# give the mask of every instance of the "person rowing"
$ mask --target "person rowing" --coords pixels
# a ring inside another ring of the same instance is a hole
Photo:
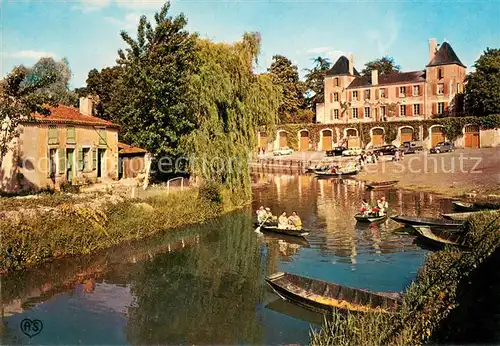
[[[266,218],[267,218],[267,214],[266,211],[262,205],[256,212],[257,216],[257,220],[259,224],[263,223]]]

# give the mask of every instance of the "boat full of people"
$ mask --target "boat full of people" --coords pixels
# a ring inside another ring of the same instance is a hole
[[[279,217],[273,215],[269,208],[264,208],[262,205],[257,211],[257,222],[256,226],[264,231],[279,233],[287,235],[304,237],[310,233],[302,228],[302,222],[300,218],[294,210],[288,217],[286,212],[283,211]]]

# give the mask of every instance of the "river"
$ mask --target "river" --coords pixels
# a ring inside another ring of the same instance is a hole
[[[414,244],[414,237],[391,231],[400,225],[390,220],[380,225],[357,225],[353,215],[359,210],[361,198],[375,200],[385,194],[392,213],[428,216],[435,216],[451,210],[451,201],[421,192],[410,192],[393,189],[386,191],[367,191],[362,183],[354,180],[319,180],[310,175],[257,173],[253,177],[255,184],[253,207],[228,214],[202,225],[167,232],[145,241],[136,242],[80,259],[60,260],[32,270],[10,274],[1,278],[0,300],[3,318],[0,333],[3,344],[183,344],[308,344],[310,328],[318,328],[322,317],[279,299],[265,284],[264,277],[277,271],[286,271],[351,286],[378,291],[402,291],[415,277],[427,251]],[[312,230],[306,242],[255,233],[253,223],[254,212],[260,205],[272,208],[274,214],[296,211],[302,218],[305,227]],[[40,320],[44,328],[31,339],[21,332],[20,324],[23,319]]]

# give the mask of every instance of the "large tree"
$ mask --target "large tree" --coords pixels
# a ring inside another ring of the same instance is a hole
[[[180,138],[193,130],[195,124],[191,104],[202,101],[194,98],[193,89],[188,85],[195,70],[196,46],[196,37],[185,29],[187,22],[182,13],[174,18],[167,15],[171,4],[167,2],[154,17],[154,22],[150,23],[145,16],[141,16],[137,30],[137,37],[135,40],[122,30],[121,36],[128,46],[124,51],[120,49],[118,63],[121,69],[119,81],[115,85],[114,100],[105,111],[112,116],[121,126],[121,135],[124,140],[147,149],[157,160],[164,156],[174,157],[180,154],[178,149]]]
[[[282,91],[282,100],[279,109],[279,118],[281,123],[287,123],[295,121],[301,109],[305,108],[305,98],[306,86],[299,78],[298,68],[287,58],[281,55],[275,55],[271,64],[268,71],[274,84],[279,86]]]
[[[470,73],[466,79],[467,83],[466,92],[466,103],[467,111],[473,115],[478,116],[483,116],[491,114],[500,114],[500,49],[493,49],[487,48],[483,54],[475,63],[475,72]]]
[[[324,103],[324,80],[326,73],[331,67],[331,62],[326,58],[325,58],[319,56],[313,59],[314,65],[313,69],[306,69],[307,72],[305,76],[306,82],[305,80],[308,95],[306,101],[308,106],[314,113],[316,110],[316,103]]]
[[[397,73],[400,73],[401,67],[395,63],[393,58],[388,56],[384,56],[384,57],[370,61],[366,63],[364,68],[361,73],[364,76],[370,76],[372,70],[378,70],[380,75],[385,75]]]
[[[13,139],[18,136],[18,127],[21,121],[29,119],[32,112],[38,112],[42,114],[48,114],[49,112],[45,105],[69,104],[73,104],[76,98],[75,94],[69,91],[68,86],[71,74],[67,60],[55,61],[51,58],[41,58],[35,65],[29,68],[22,65],[14,68],[7,77],[0,81],[0,167]]]

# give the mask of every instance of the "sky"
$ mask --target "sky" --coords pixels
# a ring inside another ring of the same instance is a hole
[[[448,41],[464,64],[470,69],[486,48],[500,48],[500,2],[496,0],[454,1],[405,1],[397,0],[375,1],[317,1],[197,0],[173,0],[170,12],[172,16],[183,12],[188,20],[188,29],[214,41],[233,42],[240,39],[245,31],[259,31],[262,37],[262,50],[255,72],[264,72],[270,65],[273,55],[279,54],[287,57],[297,66],[302,77],[315,56],[329,57],[333,64],[340,55],[353,54],[355,67],[360,71],[366,62],[387,55],[392,56],[404,71],[424,69],[428,61],[428,40],[435,37],[439,42]],[[84,86],[89,71],[94,68],[101,69],[115,64],[118,49],[125,47],[119,34],[122,29],[134,35],[139,18],[143,14],[152,20],[154,13],[161,8],[163,0],[0,0],[0,71],[3,78],[18,64],[30,66],[43,56],[51,56],[57,59],[67,58],[73,73],[71,88]]]

